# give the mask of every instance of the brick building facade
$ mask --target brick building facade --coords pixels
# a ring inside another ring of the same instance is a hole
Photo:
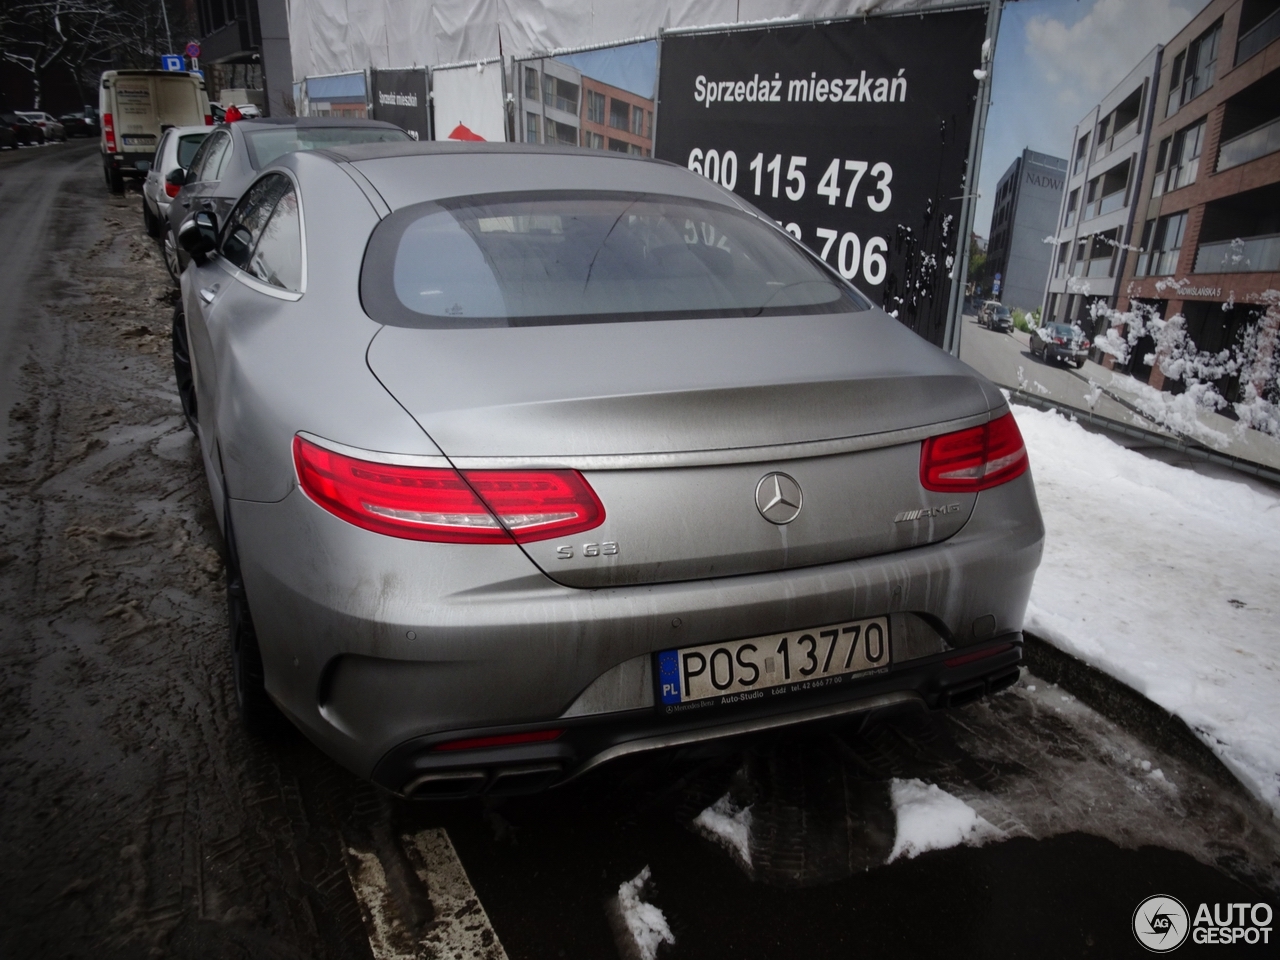
[[[1187,333],[1201,351],[1215,352],[1235,345],[1252,325],[1261,324],[1261,349],[1274,352],[1280,321],[1280,10],[1274,0],[1213,0],[1165,47],[1158,79],[1155,116],[1138,194],[1135,227],[1142,225],[1136,252],[1126,258],[1117,305],[1122,311],[1139,302],[1154,306],[1163,317],[1185,315]],[[1138,358],[1150,349],[1139,343],[1132,372],[1159,389],[1166,384],[1160,365],[1148,370]]]
[[[584,93],[582,111],[582,146],[644,156],[652,156],[654,101],[583,75],[582,82]]]

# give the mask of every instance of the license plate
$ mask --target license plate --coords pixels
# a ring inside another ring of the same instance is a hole
[[[739,703],[838,685],[859,674],[888,670],[891,661],[888,617],[878,617],[779,634],[663,651],[658,654],[659,701],[666,713],[730,703]]]
[[[123,136],[122,141],[125,146],[142,145],[154,145],[156,138],[152,135],[141,135],[137,136]]]

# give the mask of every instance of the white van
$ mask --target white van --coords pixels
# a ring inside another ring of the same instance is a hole
[[[171,126],[212,125],[212,120],[204,80],[197,74],[185,71],[134,70],[117,70],[103,72],[100,85],[101,149],[105,177],[110,190],[117,193],[122,191],[124,177],[143,178],[163,131]],[[138,161],[148,161],[140,169]]]

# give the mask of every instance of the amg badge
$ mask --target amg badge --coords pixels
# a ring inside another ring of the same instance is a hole
[[[960,503],[953,503],[942,506],[916,509],[899,512],[894,519],[895,523],[907,522],[925,518],[930,518],[960,511]]]

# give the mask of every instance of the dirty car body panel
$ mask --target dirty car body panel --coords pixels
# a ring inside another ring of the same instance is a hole
[[[1022,622],[1044,535],[1030,472],[1003,395],[988,381],[889,318],[743,201],[685,170],[654,161],[574,150],[497,145],[382,144],[285,155],[263,175],[295,195],[304,270],[275,287],[260,264],[237,254],[227,233],[252,220],[233,212],[219,251],[183,274],[182,288],[198,398],[198,434],[216,512],[234,539],[261,652],[267,694],[313,741],[350,769],[400,794],[431,797],[545,788],[625,753],[746,735],[803,722],[840,722],[867,710],[952,706],[1016,679]],[[330,502],[308,456],[399,489],[442,484],[481,504],[467,519],[352,500],[352,515]],[[585,519],[566,533],[495,506],[502,491],[549,478],[574,488]],[[986,468],[1008,470],[1002,482],[950,481],[926,468],[951,439],[996,436],[1013,437],[998,464],[990,441]],[[867,637],[865,669],[841,674],[815,644],[838,632]],[[415,536],[412,524],[482,524],[483,543]],[[692,699],[694,647],[710,652],[717,696]],[[789,678],[759,692],[745,682],[754,666]],[[730,690],[718,644],[740,665]],[[658,290],[645,269],[673,278]],[[671,692],[670,664],[687,670]]]

